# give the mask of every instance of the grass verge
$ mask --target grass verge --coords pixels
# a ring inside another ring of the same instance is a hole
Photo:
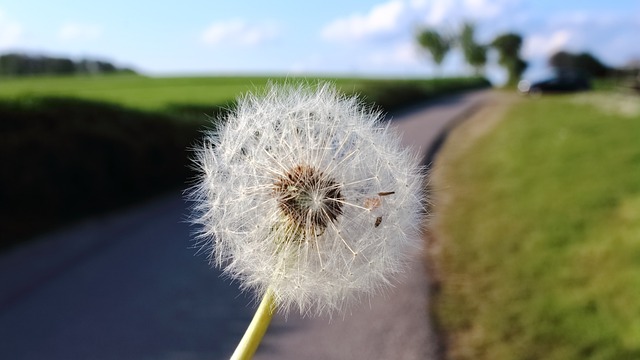
[[[640,112],[618,111],[609,105],[618,100],[613,94],[598,93],[598,101],[583,102],[583,97],[567,96],[501,100],[451,133],[436,162],[433,179],[435,218],[432,225],[431,259],[438,283],[433,309],[446,339],[448,359],[559,359],[640,359],[640,351],[640,200]]]

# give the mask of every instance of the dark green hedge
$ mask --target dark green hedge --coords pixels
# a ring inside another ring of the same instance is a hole
[[[388,112],[396,111],[405,107],[430,100],[447,95],[449,95],[468,90],[486,88],[491,86],[490,82],[483,78],[437,78],[426,81],[412,80],[407,80],[401,81],[395,80],[387,82],[381,81],[375,81],[365,87],[361,92],[365,100],[380,107],[384,110]]]
[[[1,247],[9,246],[40,231],[70,220],[140,200],[169,189],[182,187],[188,175],[187,148],[194,143],[204,122],[189,122],[170,114],[144,112],[92,101],[63,98],[22,98],[17,101],[0,100],[0,209]]]

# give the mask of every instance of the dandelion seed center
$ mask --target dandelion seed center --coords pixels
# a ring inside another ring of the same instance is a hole
[[[314,233],[321,233],[331,222],[335,222],[342,213],[342,198],[340,187],[335,180],[327,176],[320,171],[308,165],[297,165],[289,170],[284,176],[278,178],[274,183],[274,193],[277,198],[279,207],[283,214],[293,221],[298,228],[309,229]]]

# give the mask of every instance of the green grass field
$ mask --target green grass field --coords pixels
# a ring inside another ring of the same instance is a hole
[[[26,96],[50,96],[69,97],[109,102],[132,108],[159,111],[170,110],[175,107],[203,107],[228,104],[242,93],[263,88],[269,82],[286,82],[307,81],[313,83],[320,81],[329,81],[334,83],[344,92],[350,94],[356,93],[362,95],[371,102],[380,103],[385,109],[390,93],[380,94],[391,88],[395,90],[399,89],[409,103],[416,100],[416,96],[433,96],[475,87],[489,86],[485,80],[476,78],[414,79],[379,79],[311,77],[255,76],[183,77],[148,77],[133,75],[118,75],[112,76],[44,77],[9,78],[0,79],[0,99],[14,99]]]
[[[263,87],[269,79],[265,77],[175,77],[159,78],[130,75],[110,76],[49,77],[35,77],[4,79],[0,84],[0,98],[14,98],[27,95],[72,97],[116,103],[124,106],[149,110],[163,110],[169,106],[177,104],[206,105],[210,106],[229,102],[241,93]],[[278,76],[275,81],[282,80]]]
[[[441,281],[434,308],[447,340],[449,358],[483,360],[529,359],[568,360],[640,359],[640,110],[637,96],[597,93],[517,99],[500,106],[509,107],[503,116],[497,111],[490,111],[458,128],[447,141],[436,166],[434,238],[439,249],[432,254]]]

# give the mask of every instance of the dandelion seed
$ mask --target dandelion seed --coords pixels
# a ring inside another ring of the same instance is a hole
[[[404,270],[410,251],[415,248],[422,210],[421,176],[417,158],[401,147],[398,136],[381,121],[381,114],[364,109],[356,98],[341,96],[332,85],[304,86],[272,86],[261,96],[247,95],[238,100],[237,110],[226,117],[217,131],[208,133],[196,160],[201,176],[192,193],[197,214],[195,222],[201,225],[200,243],[209,254],[211,262],[239,281],[243,289],[250,289],[261,295],[270,292],[278,309],[284,313],[296,308],[303,315],[343,311],[360,298],[370,296],[389,285],[393,277]]]

